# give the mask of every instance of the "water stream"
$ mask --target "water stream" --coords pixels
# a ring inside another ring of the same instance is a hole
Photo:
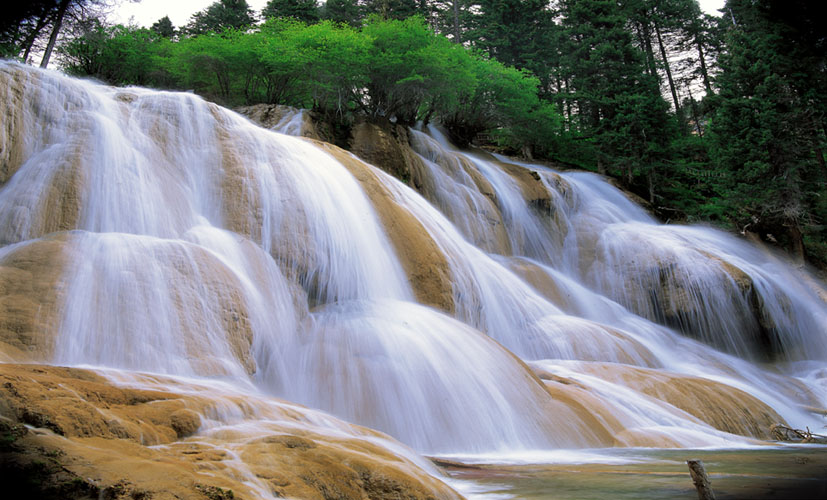
[[[750,448],[767,436],[768,425],[780,419],[797,428],[823,426],[823,418],[805,408],[827,408],[827,308],[814,278],[744,240],[708,227],[661,224],[597,174],[570,172],[454,148],[437,128],[411,131],[412,146],[422,163],[419,191],[373,167],[346,165],[345,153],[334,154],[307,141],[265,129],[191,94],[114,88],[2,61],[0,98],[5,120],[0,136],[0,273],[14,262],[32,263],[34,301],[42,300],[37,325],[53,343],[34,347],[30,360],[117,370],[119,383],[142,384],[144,372],[219,381],[250,396],[283,398],[383,432],[414,450],[403,453],[464,457],[500,457],[501,462],[536,460],[570,450],[622,448]],[[451,308],[423,305],[422,272],[443,273]],[[410,224],[389,223],[387,206]],[[293,115],[278,130],[297,134]],[[412,252],[421,257],[415,269],[404,259]],[[217,415],[213,420],[237,426],[237,419]],[[420,251],[414,241],[429,241],[431,251]],[[322,418],[314,426],[336,427]]]

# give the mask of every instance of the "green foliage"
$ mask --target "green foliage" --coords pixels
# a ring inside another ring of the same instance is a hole
[[[320,10],[320,17],[324,19],[339,23],[347,24],[353,27],[359,27],[362,23],[362,10],[359,5],[357,0],[327,0]]]
[[[150,28],[154,32],[158,35],[162,37],[172,39],[175,35],[175,28],[168,16],[164,16],[164,17],[155,22]]]
[[[228,29],[221,33],[209,33],[184,39],[175,45],[171,55],[173,61],[168,61],[166,67],[176,81],[184,83],[197,92],[214,97],[225,103],[232,103],[240,96],[247,96],[251,91],[252,82],[259,69],[255,50],[251,41],[242,31]]]
[[[726,52],[719,58],[722,71],[717,80],[719,91],[713,102],[716,112],[711,128],[715,161],[729,173],[721,187],[724,193],[729,216],[736,224],[785,241],[799,254],[802,250],[802,232],[812,240],[824,241],[822,201],[827,172],[824,168],[823,150],[825,142],[823,120],[825,110],[825,72],[811,70],[824,62],[824,56],[813,53],[811,47],[797,43],[789,25],[776,21],[770,12],[769,2],[749,2],[730,0],[727,5],[738,25],[729,26],[726,38]]]
[[[61,47],[60,51],[63,57],[66,71],[71,74],[91,76],[118,85],[134,84],[139,85],[147,85],[151,83],[150,75],[147,71],[147,61],[151,61],[162,44],[157,33],[147,29],[121,26],[106,27],[95,19],[87,28],[84,36],[76,38]]]
[[[195,13],[192,17],[186,28],[187,32],[192,35],[203,34],[210,32],[219,32],[225,29],[242,28],[252,25],[255,21],[252,11],[245,0],[219,0],[209,5],[205,10]]]
[[[474,86],[473,76],[470,72],[471,58],[469,54],[446,39],[431,32],[420,17],[413,17],[403,20],[383,20],[373,17],[361,32],[371,40],[369,56],[370,78],[368,85],[367,111],[374,116],[394,117],[403,123],[411,124],[419,118],[432,115],[440,106],[447,106],[456,101],[464,87]]]
[[[268,49],[263,52],[262,61],[274,77],[289,81],[296,90],[292,95],[296,97],[286,103],[315,110],[327,114],[340,116],[354,109],[360,97],[358,92],[367,84],[369,39],[350,27],[327,21],[308,26],[300,23],[280,21],[265,27],[264,32]]]
[[[546,36],[552,25],[552,12],[547,9],[548,2],[541,0],[478,0],[474,15],[468,18],[469,28],[464,37],[491,57],[507,65],[533,70],[542,67],[543,63],[540,59],[547,42]],[[534,73],[541,74],[540,70]]]
[[[633,45],[631,36],[626,27],[626,17],[613,0],[568,0],[563,3],[564,24],[567,28],[571,49],[563,59],[563,64],[571,73],[572,97],[581,111],[575,125],[582,134],[593,139],[599,167],[620,176],[625,176],[627,183],[646,182],[650,201],[654,196],[654,180],[663,166],[673,128],[667,113],[668,107],[660,94],[656,77],[646,73],[644,54]]]
[[[418,120],[438,119],[446,123],[453,134],[467,141],[483,130],[495,130],[499,140],[509,147],[537,146],[539,151],[550,151],[562,120],[551,104],[538,98],[538,79],[529,73],[477,54],[433,32],[420,17],[384,20],[374,15],[361,30],[327,20],[309,25],[294,19],[270,19],[254,31],[232,29],[169,40],[150,30],[119,26],[109,27],[98,24],[64,48],[68,71],[97,77],[118,84],[137,84],[190,89],[226,104],[275,103],[309,108],[329,117],[346,121],[358,111],[411,125]]]
[[[365,0],[363,4],[364,12],[369,15],[373,14],[377,15],[380,19],[388,19],[403,20],[417,14],[417,0]]]
[[[480,132],[491,130],[502,145],[518,150],[528,146],[547,153],[552,147],[562,120],[551,103],[538,99],[538,79],[526,71],[513,68],[494,60],[478,57],[473,59],[472,72],[477,85],[464,87],[459,99],[452,105],[446,106],[442,119],[454,140],[461,144],[467,143]]]
[[[262,18],[266,19],[273,18],[283,18],[290,17],[294,19],[308,23],[312,23],[319,20],[319,9],[315,0],[269,0],[261,12]]]

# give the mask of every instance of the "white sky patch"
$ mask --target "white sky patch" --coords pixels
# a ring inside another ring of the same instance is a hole
[[[110,17],[110,21],[116,23],[127,24],[131,22],[140,26],[148,27],[164,16],[168,16],[176,28],[185,25],[193,14],[204,9],[216,0],[142,0],[136,3],[125,1],[115,6]],[[723,8],[724,0],[699,0],[701,9],[708,14],[719,15],[718,9]],[[246,0],[257,15],[266,4],[267,0]]]
[[[193,13],[204,10],[216,0],[142,0],[136,3],[124,1],[113,8],[109,20],[114,23],[127,24],[131,22],[140,26],[149,27],[164,16],[168,16],[176,28],[186,25]],[[246,0],[257,16],[268,0]]]
[[[716,16],[720,16],[721,14],[718,10],[723,8],[725,0],[698,0],[702,11],[708,14]]]

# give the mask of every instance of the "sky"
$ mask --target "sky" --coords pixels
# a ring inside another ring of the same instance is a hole
[[[193,13],[201,11],[216,0],[142,0],[136,3],[123,0],[120,4],[115,6],[110,17],[113,22],[126,24],[131,20],[138,25],[148,27],[164,16],[168,16],[176,28],[186,24]],[[717,10],[723,6],[724,0],[699,0],[701,8],[706,12],[713,15],[718,15]],[[261,10],[268,0],[246,0],[252,9],[257,12]]]
[[[109,19],[117,23],[128,23],[133,16],[135,23],[141,26],[148,27],[164,16],[168,16],[176,28],[186,24],[192,14],[204,9],[216,0],[142,0],[136,3],[128,0],[120,0],[123,2],[114,8]],[[267,2],[267,0],[247,0],[248,5],[255,11],[259,12]]]

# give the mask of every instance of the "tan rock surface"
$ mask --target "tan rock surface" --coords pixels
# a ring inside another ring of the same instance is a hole
[[[407,183],[411,178],[411,169],[408,163],[405,149],[408,148],[407,132],[403,127],[394,125],[390,123],[379,124],[366,122],[358,122],[352,128],[349,143],[349,150],[364,161],[373,165]]]
[[[542,267],[531,261],[522,257],[510,257],[505,262],[506,266],[551,302],[565,311],[570,311],[573,303],[572,298],[554,279],[550,274],[545,271]]]
[[[159,377],[135,376],[134,381],[171,387],[170,391],[131,388],[119,385],[90,370],[33,365],[0,365],[0,432],[5,437],[0,450],[0,475],[5,478],[4,490],[39,498],[251,499],[269,495],[307,499],[458,499],[459,495],[431,475],[379,445],[338,432],[335,436],[318,434],[300,407],[285,406],[278,410],[264,399],[258,400],[245,396],[211,395],[204,386],[195,394],[192,387],[181,387],[185,393],[174,392],[176,382]],[[208,428],[180,442],[179,437],[195,431],[204,414],[213,414],[220,405],[238,407],[252,418],[272,410],[267,426],[251,431],[248,424],[234,430],[211,432]],[[352,436],[376,433],[340,423]]]
[[[552,202],[550,194],[541,179],[538,173],[520,166],[508,163],[500,162],[496,162],[502,169],[518,182],[524,198],[530,206],[542,214],[551,214],[552,208]]]
[[[245,106],[234,109],[235,111],[247,117],[265,128],[274,129],[288,116],[300,111],[296,108],[289,106],[274,104],[257,104],[255,105]],[[307,113],[303,113],[300,136],[316,139],[321,139],[312,120]]]
[[[131,242],[129,237],[123,241],[123,269],[132,272],[140,290],[151,290],[158,273],[168,277],[168,292],[174,307],[163,309],[172,316],[171,323],[180,325],[181,342],[198,373],[207,375],[224,373],[223,369],[207,349],[202,336],[212,321],[221,326],[221,332],[235,357],[249,374],[257,370],[251,352],[253,334],[242,286],[237,277],[212,254],[198,246],[153,239]],[[18,245],[0,258],[0,352],[7,361],[46,361],[52,359],[62,308],[72,275],[65,270],[66,263],[78,258],[88,258],[83,244],[88,233],[62,232]],[[125,314],[135,305],[128,301],[136,294],[124,293],[118,302],[110,302],[116,313]],[[87,314],[113,314],[113,311],[90,310]],[[98,332],[100,336],[115,332]],[[138,324],[125,326],[139,328]],[[116,332],[128,336],[127,332]]]
[[[771,425],[785,421],[773,409],[753,396],[732,386],[707,379],[663,371],[617,364],[599,363],[581,363],[580,370],[610,381],[615,381],[647,395],[670,404],[692,415],[716,429],[734,434],[763,439],[770,439],[769,430]]]
[[[36,83],[30,80],[37,78],[33,72],[17,70],[14,66],[5,66],[0,72],[0,112],[3,119],[0,123],[0,187],[7,182],[20,166],[23,160],[23,153],[22,148],[25,129],[23,125],[24,121],[25,106],[23,104],[24,93],[27,88],[34,88]]]
[[[69,257],[66,243],[68,232],[27,242],[16,247],[0,258],[0,354],[4,355],[6,361],[42,361],[50,358],[54,348],[54,335],[57,323],[57,308],[65,289],[59,285],[62,281],[64,267]]]
[[[360,183],[373,204],[389,238],[394,246],[416,296],[418,302],[429,305],[450,313],[454,311],[453,292],[449,265],[441,250],[415,216],[393,201],[391,195],[368,166],[348,153],[334,146],[320,142],[316,144],[325,149],[347,168]]]

